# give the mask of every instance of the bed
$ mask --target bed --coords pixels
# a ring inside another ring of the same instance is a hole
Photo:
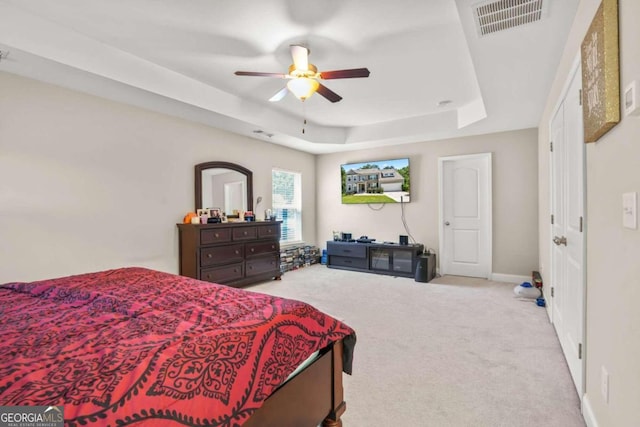
[[[342,385],[342,372],[351,373],[355,333],[349,326],[303,302],[280,298],[147,269],[131,267],[27,283],[6,283],[0,287],[0,406],[64,406],[65,426],[259,426],[298,427],[322,425],[326,427],[342,426],[340,418],[345,409]]]

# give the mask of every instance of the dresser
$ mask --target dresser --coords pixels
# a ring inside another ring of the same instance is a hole
[[[274,278],[279,279],[281,275],[280,266],[280,248],[279,244],[281,221],[268,221],[263,222],[246,222],[207,224],[178,224],[180,245],[180,275],[186,276],[206,281],[238,287]]]

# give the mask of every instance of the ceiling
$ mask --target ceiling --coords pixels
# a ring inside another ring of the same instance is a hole
[[[540,21],[480,36],[473,11],[479,0],[253,0],[218,1],[206,0],[0,0],[0,70],[22,75],[221,128],[264,141],[314,153],[324,153],[537,127],[579,0],[493,0],[504,5],[539,1],[544,6]],[[301,43],[310,49],[309,61],[321,71],[366,67],[372,72],[369,78],[326,80],[323,84],[344,98],[339,103],[331,103],[317,93],[302,103],[290,94],[277,103],[267,101],[287,83],[277,78],[235,76],[234,70],[286,73],[292,61],[288,46]]]

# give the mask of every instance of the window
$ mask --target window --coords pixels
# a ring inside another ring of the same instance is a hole
[[[301,202],[301,173],[272,169],[272,202],[274,212],[278,220],[282,220],[282,229],[280,242],[284,244],[302,241]]]

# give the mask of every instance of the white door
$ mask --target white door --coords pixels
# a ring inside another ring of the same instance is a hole
[[[551,210],[552,214],[551,256],[551,280],[552,294],[551,303],[552,319],[578,393],[582,397],[584,385],[584,364],[582,359],[584,336],[584,288],[585,284],[584,217],[584,152],[582,110],[580,103],[581,75],[579,66],[572,77],[565,96],[551,122],[551,193],[552,197]]]
[[[491,191],[491,153],[439,158],[440,188],[440,274],[445,274],[489,278],[492,266]]]

